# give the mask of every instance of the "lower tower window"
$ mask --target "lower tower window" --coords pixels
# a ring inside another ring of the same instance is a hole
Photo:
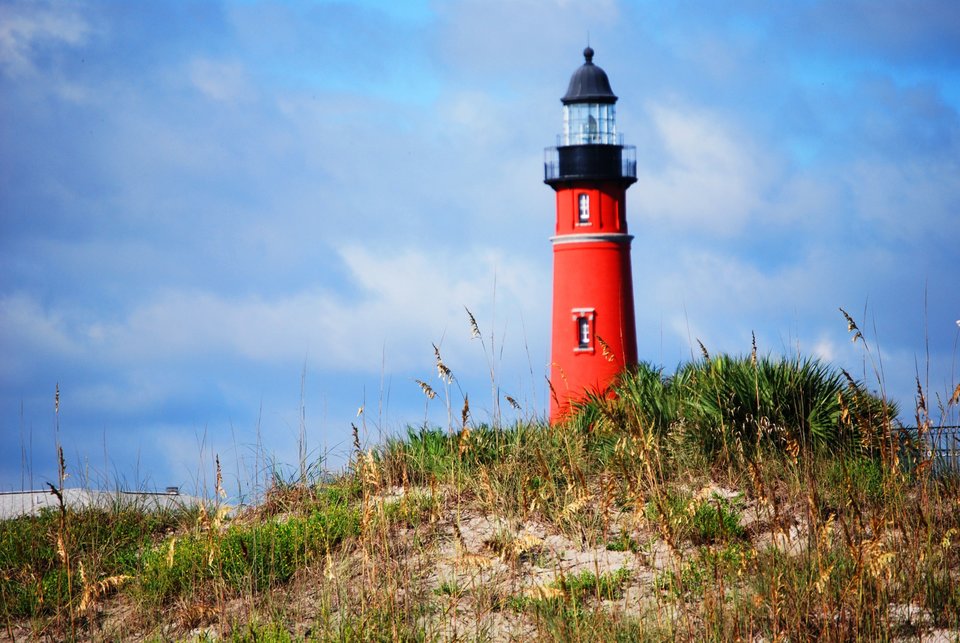
[[[574,347],[574,352],[594,352],[593,330],[595,310],[591,308],[578,308],[572,310],[572,315],[575,325],[576,339],[576,343]]]

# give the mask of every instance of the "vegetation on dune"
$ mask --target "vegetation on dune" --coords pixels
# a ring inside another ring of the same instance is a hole
[[[142,556],[138,585],[143,599],[154,605],[160,605],[174,598],[186,598],[220,592],[233,593],[257,593],[289,581],[298,570],[323,561],[326,554],[348,537],[356,536],[359,523],[358,511],[338,488],[329,488],[301,500],[300,515],[287,516],[285,520],[247,521],[224,524],[222,511],[208,518],[206,510],[201,511],[196,529],[180,537],[167,539],[164,546],[152,548]]]
[[[937,475],[925,450],[906,446],[892,405],[837,369],[811,359],[707,355],[678,368],[672,376],[646,363],[623,375],[613,396],[592,397],[562,427],[527,421],[501,428],[472,423],[466,399],[458,428],[418,428],[364,451],[357,438],[349,471],[326,482],[275,482],[260,504],[233,512],[217,503],[187,511],[159,512],[126,507],[56,511],[0,522],[0,598],[7,636],[93,638],[218,636],[244,640],[422,640],[503,638],[565,640],[888,639],[960,632],[960,491],[956,477]]]
[[[110,508],[87,508],[79,511],[67,510],[67,532],[61,530],[58,510],[45,509],[37,516],[26,516],[0,521],[0,594],[3,604],[3,614],[6,619],[63,615],[83,597],[83,587],[90,587],[107,579],[118,579],[106,585],[122,583],[141,571],[141,555],[166,534],[182,525],[186,515],[182,512],[146,510],[135,507],[117,506]],[[72,575],[81,592],[75,601],[71,601],[65,557],[68,553],[76,562]],[[101,593],[109,589],[105,586],[100,588]]]
[[[796,357],[776,360],[754,354],[747,356],[709,355],[679,367],[673,376],[665,376],[662,370],[644,362],[625,374],[614,387],[615,397],[593,395],[580,405],[574,422],[582,429],[605,424],[612,428],[640,426],[662,438],[668,431],[677,432],[683,443],[710,461],[737,462],[755,457],[759,449],[765,448],[797,452],[801,449],[831,450],[852,449],[875,454],[894,433],[892,424],[897,412],[896,406],[874,395],[844,372],[814,359]]]

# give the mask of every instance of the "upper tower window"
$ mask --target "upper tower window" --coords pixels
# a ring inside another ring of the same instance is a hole
[[[578,196],[578,224],[586,224],[590,222],[590,201],[589,194],[585,193],[580,193]]]

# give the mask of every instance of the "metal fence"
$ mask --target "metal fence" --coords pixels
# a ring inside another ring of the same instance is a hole
[[[944,426],[940,427],[933,427],[926,433],[935,457],[935,466],[940,470],[948,470],[960,474],[960,426]]]
[[[934,471],[941,473],[951,472],[960,475],[960,425],[946,425],[944,426],[931,426],[924,432],[924,442],[933,460]],[[905,430],[915,437],[918,433],[917,427],[904,427]]]

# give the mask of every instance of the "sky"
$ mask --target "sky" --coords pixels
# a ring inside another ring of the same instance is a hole
[[[543,182],[543,148],[554,145],[562,124],[560,100],[589,40],[618,97],[618,129],[637,150],[638,181],[627,194],[640,357],[670,371],[701,352],[747,354],[754,334],[761,354],[818,357],[846,370],[899,403],[905,424],[913,421],[918,376],[938,421],[937,394],[944,403],[960,377],[960,4],[954,0],[657,2],[617,0],[369,0],[353,2],[92,2],[0,1],[0,490],[35,488],[57,477],[56,444],[62,444],[70,485],[208,490],[219,459],[228,493],[248,498],[272,475],[290,481],[303,460],[315,470],[341,468],[353,445],[352,423],[364,447],[427,422],[446,427],[468,394],[474,422],[510,422],[546,414],[554,194]],[[457,379],[447,387],[438,379],[433,344]],[[852,342],[840,307],[857,319],[867,340]],[[467,310],[475,315],[482,337],[473,338]],[[440,393],[429,401],[416,379]]]

